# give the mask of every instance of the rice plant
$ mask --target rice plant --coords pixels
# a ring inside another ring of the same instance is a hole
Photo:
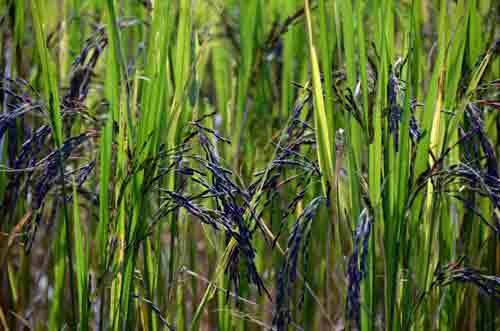
[[[277,330],[496,330],[500,329],[500,181],[498,155],[500,148],[500,2],[493,0],[239,0],[140,0],[136,1],[98,0],[0,0],[0,330]]]

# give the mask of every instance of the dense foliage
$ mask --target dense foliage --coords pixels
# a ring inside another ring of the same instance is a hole
[[[377,330],[499,330],[500,320],[500,183],[498,156],[500,149],[500,2],[495,0],[181,0],[0,0],[0,329],[5,330]]]

